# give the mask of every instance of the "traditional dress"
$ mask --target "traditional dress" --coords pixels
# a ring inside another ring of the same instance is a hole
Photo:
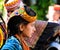
[[[28,41],[29,46],[34,49],[31,50],[46,50],[46,49],[49,45],[50,43],[55,40],[55,38],[52,38],[56,36],[58,31],[55,30],[58,30],[58,26],[60,26],[59,24],[50,22],[37,20],[35,24],[36,28],[36,32],[34,33],[30,39],[26,40],[27,41]],[[53,39],[54,39],[54,40],[53,40]]]
[[[3,44],[6,39],[7,35],[6,37],[7,33],[5,32],[7,32],[6,30],[7,18],[7,11],[4,5],[4,0],[0,0],[0,48],[1,48]]]
[[[7,40],[5,44],[1,50],[30,50],[30,49],[23,39],[19,37],[17,36],[12,36],[8,39]],[[17,39],[19,38],[20,40]]]
[[[22,47],[20,42],[13,36],[12,36],[8,39],[7,40],[5,44],[1,50],[22,50]]]

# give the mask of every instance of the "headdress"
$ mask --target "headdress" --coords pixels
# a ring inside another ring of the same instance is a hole
[[[31,22],[35,21],[37,17],[35,12],[30,8],[26,6],[24,8],[20,8],[14,11],[10,16],[11,17],[17,15],[22,15],[20,16],[26,20],[26,21]],[[32,16],[32,14],[33,14],[33,15]]]
[[[17,9],[20,3],[20,0],[11,0],[13,1],[9,0],[7,1],[9,2],[5,3],[5,6],[8,11],[12,11],[16,9],[16,7]]]

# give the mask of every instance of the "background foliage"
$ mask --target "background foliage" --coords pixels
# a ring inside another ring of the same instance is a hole
[[[47,20],[46,17],[46,16],[48,9],[49,5],[53,5],[54,4],[53,0],[37,0],[35,5],[31,5],[31,8],[35,10],[37,14],[38,17],[36,18],[39,20]]]
[[[60,5],[60,0],[23,0],[24,3],[29,6],[36,11],[38,17],[36,18],[39,20],[47,20],[46,17],[46,13],[47,15],[48,8],[50,5],[54,5],[55,3],[59,3]],[[34,4],[34,2],[35,2],[35,3]]]

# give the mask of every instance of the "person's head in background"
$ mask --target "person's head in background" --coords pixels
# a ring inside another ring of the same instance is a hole
[[[60,5],[56,5],[52,6],[49,6],[48,14],[47,17],[49,22],[53,22],[58,23],[58,21],[60,17]]]
[[[7,10],[8,14],[7,13],[8,17],[9,17],[12,12],[17,9],[24,6],[24,2],[23,4],[22,0],[5,0],[5,4],[4,4]]]
[[[13,36],[17,34],[17,35],[21,35],[25,37],[26,36],[27,37],[31,37],[32,36],[32,32],[33,34],[36,30],[34,25],[36,18],[36,14],[33,10],[26,6],[24,6],[24,9],[20,10],[22,9],[19,9],[11,14],[17,14],[15,15],[11,15],[14,16],[10,18],[8,22],[8,28],[9,36]],[[20,14],[19,15],[19,13],[20,13]]]
[[[55,10],[54,14],[53,19],[57,21],[60,19],[60,5],[54,5],[54,10]]]

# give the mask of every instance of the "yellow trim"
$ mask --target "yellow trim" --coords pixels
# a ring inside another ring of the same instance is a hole
[[[31,16],[29,15],[25,12],[24,11],[22,18],[23,18],[29,22],[32,22],[36,20],[37,16]]]
[[[4,34],[3,36],[3,32],[0,27],[0,48],[1,48],[3,44]]]

